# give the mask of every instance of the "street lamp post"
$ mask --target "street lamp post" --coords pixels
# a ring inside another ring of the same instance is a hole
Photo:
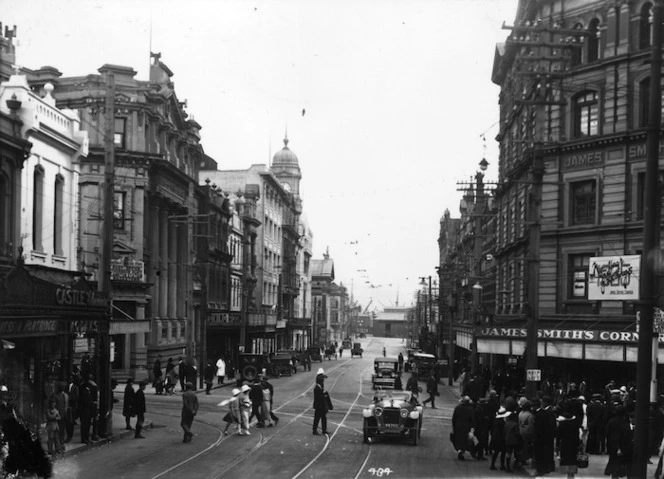
[[[431,301],[432,295],[432,276],[428,276],[428,277],[420,277],[420,285],[425,286],[427,285],[427,278],[428,278],[428,294],[426,298],[425,304],[424,317],[424,339],[428,345],[428,340],[429,324],[433,324],[432,313],[432,305]],[[429,348],[423,348],[429,352]],[[427,309],[427,302],[428,304],[428,312]],[[419,346],[422,347],[422,345]]]

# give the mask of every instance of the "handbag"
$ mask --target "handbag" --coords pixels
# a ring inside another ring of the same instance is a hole
[[[579,453],[577,456],[577,467],[581,469],[586,469],[589,465],[589,457],[587,454],[583,453]]]

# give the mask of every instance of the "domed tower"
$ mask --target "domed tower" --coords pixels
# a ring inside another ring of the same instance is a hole
[[[288,140],[287,135],[284,139],[284,147],[274,155],[271,167],[272,172],[285,188],[296,196],[299,196],[299,186],[302,176],[297,156],[288,148]]]

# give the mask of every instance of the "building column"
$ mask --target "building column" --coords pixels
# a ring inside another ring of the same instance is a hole
[[[160,234],[159,221],[160,209],[154,196],[150,198],[149,213],[150,216],[149,221],[150,225],[149,240],[150,262],[148,266],[147,277],[147,282],[152,284],[152,317],[159,316],[158,305],[158,300],[160,296],[160,286],[159,281],[161,277],[156,274],[160,269]]]
[[[177,294],[177,279],[178,257],[177,250],[178,248],[177,227],[175,222],[168,222],[168,241],[167,264],[168,273],[167,292],[167,312],[168,318],[175,318],[177,314],[176,312]]]
[[[159,289],[159,295],[158,299],[159,305],[159,316],[163,319],[168,317],[167,307],[168,293],[168,258],[169,244],[168,211],[164,204],[159,212],[160,225],[159,226],[159,250],[160,266]]]
[[[131,366],[134,370],[134,379],[137,381],[148,378],[147,361],[147,348],[145,342],[145,333],[133,333],[133,347],[131,353]],[[145,303],[136,303],[136,320],[145,320]]]

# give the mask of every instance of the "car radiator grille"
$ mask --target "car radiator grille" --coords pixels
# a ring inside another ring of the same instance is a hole
[[[383,412],[385,424],[399,424],[400,414],[400,410],[398,409],[385,409]]]

